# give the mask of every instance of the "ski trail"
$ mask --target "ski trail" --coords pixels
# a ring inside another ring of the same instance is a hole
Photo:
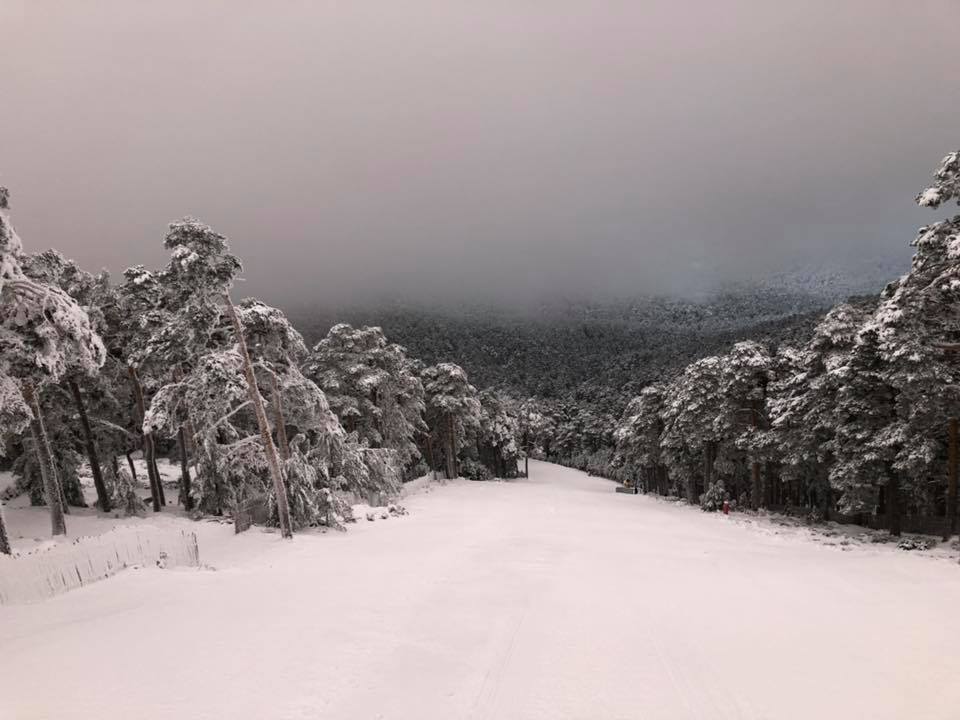
[[[507,646],[498,659],[487,671],[480,689],[477,694],[471,716],[482,718],[496,718],[495,712],[499,693],[505,670],[513,656],[519,634],[526,618],[529,606],[523,608],[510,634]]]
[[[733,720],[803,720],[842,717],[888,720],[955,717],[960,698],[960,659],[954,644],[960,633],[960,578],[953,563],[932,562],[891,551],[841,553],[797,536],[759,534],[681,506],[614,494],[612,484],[571,470],[531,463],[535,482],[485,483],[454,482],[405,500],[410,516],[360,525],[343,535],[298,535],[293,545],[268,534],[229,535],[219,573],[143,572],[126,574],[46,602],[0,609],[0,646],[12,643],[14,653],[0,653],[2,716],[163,720],[171,717],[300,720]],[[42,679],[56,675],[58,693],[45,693]],[[112,693],[92,693],[109,676]],[[878,633],[893,617],[899,633]]]

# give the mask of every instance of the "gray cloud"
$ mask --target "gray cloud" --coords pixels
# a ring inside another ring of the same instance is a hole
[[[0,113],[0,182],[11,187],[15,221],[29,248],[55,246],[90,268],[162,263],[165,223],[191,213],[226,233],[247,267],[245,293],[277,303],[308,301],[347,303],[385,293],[521,298],[546,294],[688,291],[806,263],[839,264],[866,257],[907,257],[906,245],[917,226],[933,217],[911,205],[941,155],[959,145],[960,98],[948,72],[960,11],[957,1],[819,0],[772,2],[768,0],[586,2],[408,0],[404,2],[131,2],[37,3],[24,0],[0,8],[3,109]]]

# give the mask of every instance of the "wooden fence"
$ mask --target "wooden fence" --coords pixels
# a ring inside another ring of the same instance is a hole
[[[72,541],[14,556],[0,555],[0,605],[36,602],[109,577],[131,566],[199,566],[199,553],[196,533],[168,528],[123,526],[97,536],[80,537]]]

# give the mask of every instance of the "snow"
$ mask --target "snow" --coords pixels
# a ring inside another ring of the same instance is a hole
[[[918,204],[922,206],[930,206],[935,207],[940,203],[941,197],[940,191],[936,188],[929,188],[920,193],[917,199]]]
[[[402,500],[411,514],[384,522],[357,522],[345,533],[301,533],[290,543],[257,529],[233,537],[230,527],[166,516],[160,521],[198,529],[201,559],[218,571],[137,569],[34,605],[0,607],[0,717],[128,718],[540,719],[624,718],[807,719],[815,717],[947,718],[960,702],[960,657],[954,648],[960,632],[960,570],[953,561],[888,545],[826,545],[799,528],[782,527],[761,517],[710,514],[648,497],[616,494],[610,482],[554,466],[531,461],[531,479],[500,483],[420,481]],[[7,512],[14,527],[28,507]]]

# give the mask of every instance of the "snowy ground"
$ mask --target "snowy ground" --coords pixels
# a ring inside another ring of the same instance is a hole
[[[347,533],[299,534],[291,544],[257,529],[235,538],[229,526],[199,522],[201,559],[217,570],[136,570],[35,605],[0,607],[0,718],[164,718],[565,719],[955,718],[960,704],[960,569],[952,560],[873,544],[826,545],[800,529],[700,512],[650,498],[615,494],[612,483],[551,465],[532,463],[530,481],[423,486],[404,501],[410,516],[357,523]],[[13,508],[7,514],[15,527],[25,511]]]

